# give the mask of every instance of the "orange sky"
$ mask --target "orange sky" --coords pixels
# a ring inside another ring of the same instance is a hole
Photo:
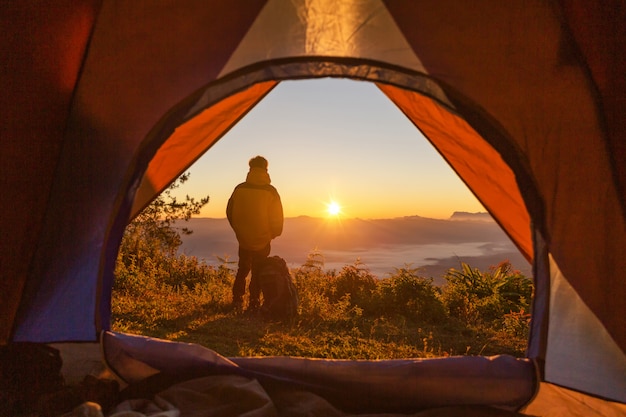
[[[175,195],[198,197],[209,195],[210,201],[199,217],[225,218],[226,203],[234,187],[245,179],[248,158],[260,154],[269,160],[269,171],[273,184],[280,192],[286,217],[305,215],[319,217],[328,216],[328,203],[335,200],[341,207],[340,217],[389,218],[413,215],[435,218],[447,218],[455,211],[486,211],[424,137],[406,118],[373,84],[348,80],[324,79],[282,82],[240,122],[189,169],[192,177]]]

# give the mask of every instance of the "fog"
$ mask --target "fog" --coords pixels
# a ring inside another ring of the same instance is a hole
[[[357,260],[378,277],[382,278],[394,272],[396,268],[408,266],[419,269],[420,275],[435,278],[435,283],[443,283],[441,276],[450,268],[459,268],[462,261],[483,271],[506,260],[527,276],[531,277],[531,267],[507,236],[496,223],[488,218],[468,219],[456,215],[462,220],[442,220],[413,216],[393,219],[366,220],[360,219],[322,219],[307,217],[285,218],[283,234],[272,242],[272,255],[282,256],[292,268],[301,266],[313,251],[322,253],[325,270],[339,270],[344,266],[354,264]],[[218,256],[233,261],[237,260],[237,241],[226,219],[196,218],[183,225],[193,230],[192,234],[184,237],[180,252],[203,259],[210,264],[219,265]]]

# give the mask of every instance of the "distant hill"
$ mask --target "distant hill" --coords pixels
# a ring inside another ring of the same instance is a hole
[[[416,216],[410,216],[391,219],[326,219],[304,216],[285,219],[283,234],[272,242],[272,254],[283,256],[291,267],[303,265],[309,253],[317,250],[324,256],[326,268],[340,269],[344,266],[352,264],[358,259],[374,273],[381,277],[406,264],[420,268],[425,275],[437,277],[451,267],[458,268],[461,261],[483,270],[504,260],[508,260],[525,274],[530,277],[530,266],[499,226],[485,213],[468,213],[480,215],[465,219],[460,215],[454,216],[455,220],[433,219]],[[217,257],[226,257],[233,262],[237,260],[237,241],[226,219],[204,218],[193,218],[188,222],[179,222],[179,226],[185,226],[194,231],[190,236],[182,236],[181,252],[202,258],[211,264],[217,264]]]
[[[468,212],[458,211],[453,213],[449,219],[453,221],[473,221],[490,222],[494,221],[490,214],[486,212],[478,212],[474,213]]]

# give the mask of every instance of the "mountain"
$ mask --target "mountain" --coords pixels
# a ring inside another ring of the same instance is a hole
[[[473,221],[492,222],[494,221],[490,214],[486,212],[478,212],[474,213],[468,212],[458,211],[451,214],[450,220],[455,221]]]
[[[495,222],[462,219],[457,216],[455,220],[431,219],[418,216],[412,216],[390,219],[325,219],[303,216],[285,219],[283,234],[272,242],[272,253],[284,257],[292,268],[304,263],[311,252],[318,251],[324,256],[326,269],[340,269],[359,260],[380,278],[409,263],[413,267],[419,267],[423,275],[438,278],[451,267],[459,267],[461,261],[483,270],[504,260],[508,260],[525,274],[530,277],[530,266]],[[212,264],[218,264],[217,256],[236,261],[238,246],[233,232],[226,219],[194,218],[184,225],[194,231],[190,236],[183,236],[181,252],[201,258]]]

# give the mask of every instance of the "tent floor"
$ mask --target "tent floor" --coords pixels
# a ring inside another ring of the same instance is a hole
[[[548,383],[543,382],[540,386],[539,392],[533,400],[522,412],[532,415],[551,417],[559,417],[563,416],[576,417],[626,417],[626,404],[608,401],[587,395]]]
[[[63,362],[62,373],[66,384],[71,385],[79,385],[86,375],[91,375],[101,379],[118,379],[106,366],[103,360],[101,345],[98,343],[60,343],[49,345],[52,347],[59,350]]]

